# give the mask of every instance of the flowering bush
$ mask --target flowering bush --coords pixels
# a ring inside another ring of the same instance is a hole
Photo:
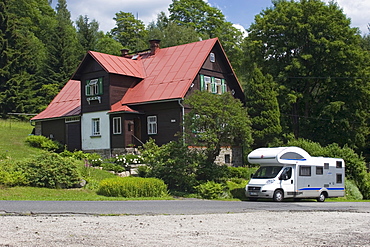
[[[120,165],[127,168],[131,165],[135,165],[140,164],[142,163],[142,159],[141,156],[132,154],[129,154],[125,155],[116,155],[114,158],[113,162],[118,165]]]

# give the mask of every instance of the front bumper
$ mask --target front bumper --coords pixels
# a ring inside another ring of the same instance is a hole
[[[251,198],[273,198],[274,191],[272,190],[265,190],[262,188],[258,189],[260,190],[255,189],[255,187],[246,187],[245,193],[246,197]]]

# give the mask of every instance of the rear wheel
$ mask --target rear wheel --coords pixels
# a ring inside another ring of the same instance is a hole
[[[284,197],[284,194],[282,190],[277,190],[274,192],[273,199],[275,202],[279,202],[283,201]]]
[[[323,191],[317,199],[318,202],[324,202],[326,198],[326,196],[324,192]]]

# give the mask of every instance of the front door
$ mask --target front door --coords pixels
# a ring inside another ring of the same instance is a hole
[[[125,139],[125,143],[126,147],[130,147],[130,146],[134,145],[134,136],[135,124],[133,120],[124,120]]]

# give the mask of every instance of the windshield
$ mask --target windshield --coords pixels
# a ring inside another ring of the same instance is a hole
[[[282,168],[281,166],[261,166],[256,172],[253,176],[253,178],[260,178],[262,179],[275,178],[279,172]]]

